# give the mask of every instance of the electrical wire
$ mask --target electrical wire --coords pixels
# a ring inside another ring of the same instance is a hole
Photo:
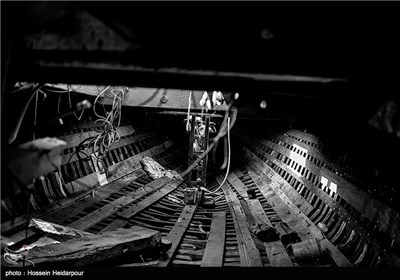
[[[120,125],[121,121],[121,116],[122,102],[124,102],[124,97],[125,91],[119,90],[116,92],[115,88],[110,91],[114,98],[112,103],[110,112],[105,111],[106,116],[105,117],[98,114],[95,108],[101,95],[103,95],[110,86],[105,89],[99,93],[94,102],[94,113],[98,118],[94,123],[101,123],[103,128],[101,132],[97,137],[94,142],[93,149],[93,153],[97,159],[101,159],[104,155],[104,154],[110,150],[112,144],[119,141],[121,137],[117,131]]]
[[[92,145],[96,137],[94,136],[92,136],[85,139],[78,144],[75,150],[71,155],[68,160],[66,164],[67,165],[69,164],[73,156],[76,154],[79,160],[90,161],[92,161],[92,165],[93,164],[93,160],[91,156],[84,151],[85,149],[89,149]],[[69,183],[71,186],[72,190],[72,194],[76,193],[75,192],[75,189],[71,179],[72,178],[73,180],[73,178],[68,172],[67,175],[67,180],[71,180]],[[80,155],[82,152],[86,157],[87,158],[82,158]],[[84,143],[89,142],[86,144]]]
[[[98,101],[98,100],[101,96],[102,95],[111,87],[109,86],[107,86],[103,91],[99,93],[94,102],[94,104],[93,109],[96,116],[100,118],[104,118],[103,117],[99,115],[96,111],[96,104]]]

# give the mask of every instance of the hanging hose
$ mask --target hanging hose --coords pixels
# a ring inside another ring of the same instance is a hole
[[[226,172],[225,176],[222,182],[218,188],[216,190],[212,191],[211,191],[204,189],[207,193],[211,194],[215,194],[222,186],[225,182],[228,176],[230,167],[231,158],[231,154],[230,137],[230,118],[229,116],[227,121],[228,125],[227,131],[228,151],[228,160]]]
[[[218,168],[221,170],[225,169],[227,165],[228,161],[228,156],[227,158],[228,150],[228,141],[229,141],[227,137],[224,137],[224,160],[223,164]]]

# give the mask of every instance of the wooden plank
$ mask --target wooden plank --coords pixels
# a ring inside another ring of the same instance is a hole
[[[272,223],[271,223],[262,206],[259,200],[257,199],[253,199],[255,200],[249,200],[248,203],[251,211],[256,222],[261,222],[266,224],[271,227],[272,227]]]
[[[258,174],[251,170],[249,170],[249,173],[258,187],[260,191],[278,215],[292,230],[296,231],[302,241],[314,238],[310,232],[302,223],[295,214],[290,211],[288,207],[275,193],[269,185],[265,182],[265,178],[261,179]],[[271,196],[271,191],[275,195]]]
[[[151,182],[141,189],[133,191],[113,201],[89,214],[74,222],[69,225],[70,227],[83,230],[87,229],[93,226],[105,218],[119,211],[120,207],[124,207],[126,205],[139,199],[145,195],[161,188],[172,180],[166,177],[163,177]],[[123,186],[130,179],[120,182]]]
[[[159,263],[159,267],[165,267],[169,265],[171,261],[173,256],[182,240],[184,234],[188,228],[195,212],[197,208],[197,205],[186,205],[183,210],[180,216],[172,229],[168,234],[169,235],[165,238],[172,243],[171,248],[167,251],[166,255],[166,259],[161,260]]]
[[[274,242],[263,243],[269,260],[270,262],[270,266],[277,267],[292,267],[294,266],[288,254],[287,253],[285,248],[281,242],[282,241],[272,241]]]
[[[230,173],[227,179],[230,183],[240,195],[242,198],[247,199],[248,199],[247,188],[241,181],[234,173]]]
[[[226,220],[226,212],[217,212],[213,214],[212,220],[211,227],[204,254],[202,260],[201,267],[222,267],[223,263],[224,252],[225,244]]]
[[[263,266],[260,254],[254,243],[253,239],[247,225],[245,214],[244,214],[238,198],[230,189],[226,182],[221,187],[225,195],[232,217],[237,235],[240,258],[242,266],[251,267],[261,267]],[[220,185],[222,182],[222,176],[215,177]]]
[[[43,264],[62,264],[68,263],[68,267],[80,267],[121,256],[125,254],[136,254],[157,246],[161,243],[161,234],[157,231],[136,226],[129,229],[123,229],[98,235],[86,236],[83,238],[71,239],[57,244],[53,244],[41,247],[36,247],[30,250],[27,259],[33,262],[37,266]],[[31,262],[25,262],[25,266],[32,266]],[[6,263],[2,263],[4,266]]]
[[[118,219],[116,219],[112,221],[112,223],[107,226],[100,231],[99,233],[103,233],[105,232],[117,230],[119,228],[123,228],[128,222],[129,221]]]
[[[134,88],[130,88],[128,92],[125,95],[125,101],[122,106],[136,106],[152,108],[165,109],[170,109],[177,110],[181,109],[188,110],[188,103],[190,92],[192,93],[191,102],[190,106],[192,110],[201,110],[201,107],[198,102],[203,97],[204,91],[197,90],[193,91],[177,89],[170,89],[148,88]],[[227,110],[227,106],[225,103],[222,105],[213,106],[213,110],[223,111]],[[106,98],[102,102],[105,104],[112,105],[112,99]],[[168,96],[168,102],[164,103],[160,102],[163,96]],[[106,94],[114,88],[110,87],[105,94]],[[89,94],[96,95],[96,93],[87,93]]]
[[[163,188],[158,190],[154,193],[148,197],[134,205],[123,211],[117,215],[119,218],[124,219],[129,219],[138,213],[142,211],[174,190],[183,182],[182,180],[174,179]]]
[[[261,222],[271,226],[273,226],[265,213],[259,200],[257,199],[248,199],[247,188],[240,180],[235,174],[231,174],[228,176],[228,180],[235,189],[241,194],[245,194],[244,199],[247,203],[253,217],[254,221],[258,223]],[[263,242],[268,258],[270,262],[271,266],[285,267],[289,267],[294,266],[285,248],[280,240],[271,242]],[[236,174],[241,174],[237,169],[233,172]],[[248,225],[251,226],[251,224]]]
[[[321,232],[310,219],[301,212],[283,193],[276,185],[271,187],[281,198],[288,206],[292,212],[297,213],[300,220],[303,224],[309,224],[309,226],[307,227],[314,236],[322,241],[325,247],[331,254],[332,258],[338,266],[352,266],[350,261],[328,240],[324,238],[323,234]],[[253,177],[256,182],[257,174],[250,170],[249,171],[250,176]]]
[[[292,267],[293,264],[284,246],[280,240],[269,242],[263,242],[269,260],[271,266],[276,267]],[[249,200],[249,205],[252,213],[257,222],[262,222],[272,227],[272,225],[265,212],[259,200],[255,199],[256,200]]]
[[[302,223],[310,232],[315,238],[320,239],[320,240],[325,238],[324,237],[322,233],[318,227],[305,215],[301,212],[299,208],[295,206],[285,194],[273,183],[272,182],[271,186],[273,190],[281,199],[284,202],[294,215],[296,215],[298,218]]]
[[[327,239],[323,239],[320,243],[323,250],[327,250],[334,261],[338,267],[351,267],[353,266],[351,262],[328,240]]]

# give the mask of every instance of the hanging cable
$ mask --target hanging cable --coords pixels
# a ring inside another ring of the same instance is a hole
[[[98,100],[101,96],[102,95],[111,87],[109,86],[107,86],[103,91],[99,93],[94,102],[93,110],[96,116],[100,118],[104,118],[103,117],[99,115],[96,111],[96,104],[98,101]]]
[[[121,121],[121,116],[122,102],[124,102],[124,95],[126,91],[118,90],[118,92],[114,89],[111,90],[111,94],[112,94],[114,98],[111,107],[111,111],[107,112],[106,110],[106,116],[104,117],[98,114],[95,109],[95,106],[98,101],[99,97],[109,88],[109,86],[104,90],[96,97],[94,105],[94,113],[98,118],[95,123],[101,122],[103,129],[97,137],[94,142],[93,149],[93,154],[100,160],[104,154],[110,150],[112,143],[120,141],[120,135],[117,131],[120,125]],[[99,155],[96,154],[97,150]]]
[[[40,94],[36,93],[35,105],[34,116],[34,127],[36,127],[37,118],[37,114],[38,102],[39,95]],[[35,130],[33,133],[33,140],[35,140],[36,139]]]
[[[38,94],[39,90],[42,86],[42,84],[37,84],[33,87],[32,92],[32,93],[21,112],[18,118],[16,126],[11,133],[9,138],[8,140],[8,144],[12,144],[16,139],[18,135],[20,128],[26,112],[33,98],[34,97]]]

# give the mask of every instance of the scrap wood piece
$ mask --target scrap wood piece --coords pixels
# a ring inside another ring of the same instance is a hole
[[[29,226],[31,227],[35,227],[40,230],[50,234],[59,235],[72,236],[70,237],[77,238],[87,236],[93,236],[93,234],[86,232],[73,228],[53,223],[33,218],[35,219],[31,219]]]
[[[152,179],[155,179],[160,178],[165,176],[169,178],[174,178],[183,179],[180,176],[176,171],[172,170],[167,170],[156,161],[150,157],[146,156],[140,162],[144,169]]]
[[[282,243],[285,245],[289,244],[289,243],[297,241],[299,238],[297,232],[293,231],[285,222],[279,222],[279,223],[275,225],[276,232],[277,232]]]
[[[21,231],[16,237],[18,238],[12,238],[13,244],[8,247],[11,251],[19,251],[27,249],[31,249],[35,247],[43,246],[52,243],[57,243],[64,242],[68,240],[80,238],[87,236],[93,236],[93,234],[88,232],[83,231],[69,227],[35,218],[32,218],[29,223],[29,227],[34,229],[29,232],[34,233],[25,238],[25,232]]]
[[[30,260],[25,262],[25,266],[32,266],[32,262],[35,266],[46,265],[67,265],[70,267],[81,267],[86,265],[100,262],[124,255],[141,253],[146,250],[159,247],[161,240],[161,234],[157,231],[152,230],[137,226],[127,229],[122,229],[98,235],[85,236],[80,238],[68,240],[64,242],[31,249],[25,259]],[[22,266],[22,261],[16,265],[12,265],[5,263],[2,265],[15,267]]]
[[[225,246],[226,219],[226,212],[217,212],[213,214],[210,232],[203,257],[201,267],[222,267],[223,263],[224,250]]]
[[[167,251],[166,256],[163,260],[160,260],[159,265],[160,267],[164,267],[168,266],[171,261],[174,254],[182,240],[184,234],[188,228],[195,212],[197,208],[197,205],[186,205],[183,210],[180,216],[174,226],[168,234],[166,239],[171,242],[171,248]]]

